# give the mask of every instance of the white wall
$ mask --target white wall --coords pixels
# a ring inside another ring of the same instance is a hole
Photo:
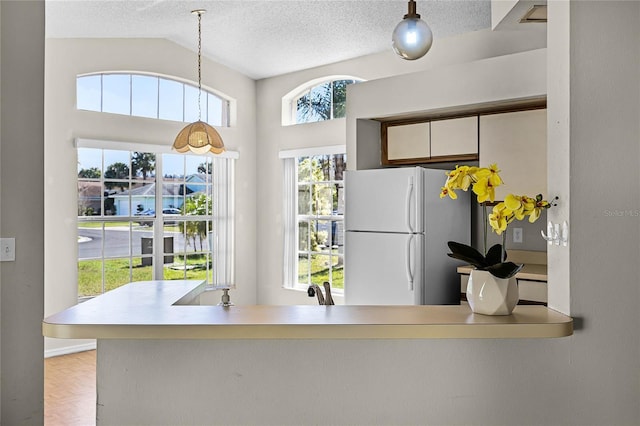
[[[569,168],[568,173],[550,170],[549,176],[569,180],[570,208],[557,210],[570,213],[572,239],[570,248],[571,308],[577,327],[572,337],[553,339],[476,339],[377,341],[370,340],[185,342],[157,341],[104,341],[108,362],[101,385],[107,387],[105,407],[119,407],[112,414],[143,415],[138,421],[187,421],[229,424],[450,424],[635,425],[640,417],[640,337],[639,288],[640,228],[637,213],[640,209],[640,51],[639,2],[573,2],[558,6],[559,20],[548,24],[567,26],[551,32],[550,44],[560,35],[559,44],[569,40],[569,61],[549,54],[549,68],[558,67],[569,73],[558,75],[570,87],[549,98],[549,108],[559,128],[549,132],[549,151],[569,156],[557,163]],[[109,380],[112,371],[119,375],[128,373],[122,365],[134,372],[135,396],[162,390],[158,398],[192,408],[181,418],[160,417],[157,402],[119,397],[122,381]],[[187,361],[185,369],[158,374],[166,364],[161,357],[146,358],[135,354],[158,354]],[[199,377],[178,390],[170,386],[181,381],[184,373]],[[632,212],[613,217],[607,211]],[[211,361],[210,353],[217,353],[219,364]],[[208,391],[220,397],[210,400]],[[561,181],[557,187],[562,189],[568,182]],[[205,365],[203,372],[192,365]]]
[[[122,39],[46,39],[45,144],[45,315],[50,315],[77,303],[77,234],[76,185],[77,155],[73,143],[75,138],[96,139],[170,145],[184,123],[75,110],[75,88],[76,76],[82,73],[106,71],[135,71],[159,73],[192,81],[197,80],[195,53],[165,40],[155,39],[126,40]],[[251,304],[256,303],[255,276],[256,214],[255,82],[243,75],[205,59],[203,63],[203,86],[218,90],[237,101],[237,115],[231,128],[218,128],[228,150],[239,151],[240,157],[236,162],[235,206],[236,210],[236,289],[231,292],[236,303]],[[56,354],[61,347],[83,345],[88,342],[47,339],[47,352]]]
[[[0,142],[0,236],[16,238],[16,260],[0,264],[1,297],[0,344],[1,408],[0,423],[4,425],[26,425],[43,424],[43,338],[41,332],[41,323],[43,312],[44,251],[43,236],[43,173],[44,119],[43,115],[44,75],[44,1],[1,1],[0,6],[1,59]]]
[[[282,180],[282,165],[277,153],[281,150],[341,144],[346,143],[346,119],[292,126],[281,126],[281,98],[294,88],[310,80],[331,75],[350,75],[370,80],[413,73],[423,70],[439,70],[481,59],[501,56],[546,47],[546,37],[544,32],[531,32],[501,33],[484,30],[445,39],[436,40],[431,50],[424,58],[412,62],[401,59],[389,49],[389,51],[352,60],[258,81],[257,89],[258,167],[258,179],[257,205],[261,207],[258,216],[258,301],[262,304],[317,304],[315,299],[307,297],[306,292],[283,289]],[[383,108],[391,100],[384,98],[369,99],[373,108]],[[426,82],[407,75],[405,79],[418,89]],[[396,99],[407,95],[406,89],[397,93]],[[342,303],[342,297],[334,297],[337,303]],[[354,158],[348,157],[350,164]]]

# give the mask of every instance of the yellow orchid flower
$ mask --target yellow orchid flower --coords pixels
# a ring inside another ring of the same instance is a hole
[[[454,191],[454,190],[447,187],[448,186],[443,186],[441,189],[440,197],[441,199],[446,197],[447,195],[452,199],[457,199],[457,195]]]
[[[445,185],[452,189],[461,189],[467,191],[472,182],[472,176],[468,171],[472,168],[468,166],[457,166],[454,170],[448,173],[448,178]]]
[[[493,209],[491,214],[489,216],[489,224],[496,233],[496,234],[500,235],[506,230],[508,223],[508,217],[510,213],[508,207],[507,209],[504,203],[498,203]]]
[[[478,203],[482,203],[488,200],[492,202],[495,200],[495,190],[490,181],[488,177],[481,177],[473,186],[473,191],[477,196]]]

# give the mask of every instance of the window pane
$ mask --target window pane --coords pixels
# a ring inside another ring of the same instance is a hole
[[[101,205],[102,193],[102,184],[99,182],[78,181],[78,216],[93,216],[100,215],[102,211]]]
[[[309,284],[309,275],[310,267],[309,256],[306,254],[298,254],[298,282],[304,284]]]
[[[187,258],[186,279],[194,279],[203,280],[207,279],[207,269],[211,267],[208,264],[209,258],[204,254],[193,254],[191,255],[187,255],[186,260]]]
[[[205,121],[207,116],[207,93],[202,93],[200,101],[201,108],[201,114],[199,114],[198,105],[198,88],[190,85],[184,85],[185,94],[184,115],[184,122],[196,122],[199,118]]]
[[[105,112],[130,115],[130,98],[131,94],[130,89],[130,74],[113,74],[111,75],[103,75],[103,104],[102,111]]]
[[[185,161],[185,175],[193,180],[195,179],[199,182],[205,182],[205,175],[195,178],[193,175],[203,174],[209,170],[211,170],[211,159],[206,157],[199,156],[193,155],[184,155]]]
[[[339,289],[344,289],[344,265],[343,258],[339,256],[331,256],[332,267],[330,284],[332,288]]]
[[[319,215],[328,215],[332,214],[333,206],[333,199],[334,185],[330,184],[313,184],[311,189],[312,193],[312,213]]]
[[[322,181],[327,181],[331,180],[331,172],[332,166],[331,162],[332,156],[327,155],[323,156],[317,156],[313,157],[312,167],[314,168],[312,174],[317,180]]]
[[[208,123],[213,126],[223,126],[223,105],[225,104],[222,99],[212,94],[208,93],[207,95],[208,113]]]
[[[207,221],[186,221],[185,225],[186,231],[185,235],[187,248],[187,252],[202,252],[206,251],[208,245],[208,241]]]
[[[311,194],[309,185],[300,185],[298,188],[298,215],[307,215],[311,214]]]
[[[310,113],[307,120],[309,122],[316,121],[329,120],[331,117],[331,108],[332,104],[331,99],[331,83],[324,83],[326,84],[319,85],[311,89],[309,96],[310,100]]]
[[[109,222],[105,224],[104,233],[104,257],[121,257],[130,255],[131,244],[131,237],[130,222],[126,221],[127,222]]]
[[[330,226],[328,221],[311,221],[311,247],[312,251],[325,251],[329,244],[329,230]]]
[[[344,172],[346,169],[346,158],[345,154],[340,154],[332,156],[332,173],[331,180],[343,180]]]
[[[101,100],[102,92],[101,81],[102,75],[93,75],[91,76],[78,77],[76,81],[77,99],[76,98],[77,105],[77,109],[80,109],[94,111],[101,111]]]
[[[77,231],[78,233],[78,257],[80,260],[84,260],[96,258],[100,258],[102,255],[102,249],[103,227],[102,223],[93,223],[79,222]]]
[[[100,179],[102,171],[102,150],[98,149],[84,148],[78,148],[78,178],[95,179]]]
[[[152,265],[153,263],[153,259],[149,258],[148,265],[143,266],[142,263],[143,259],[139,257],[133,257],[132,260],[132,282],[149,281],[153,279],[153,269]]]
[[[183,111],[184,107],[183,96],[183,88],[184,84],[182,83],[161,78],[159,81],[159,118],[162,119],[178,121],[183,121]]]
[[[163,160],[163,178],[168,179],[183,178],[184,176],[185,160],[188,156],[183,155],[171,154],[163,154],[162,158]]]
[[[312,157],[300,157],[298,160],[298,182],[308,182],[312,180]]]
[[[299,251],[309,251],[309,225],[307,221],[302,222],[298,222],[299,249]]]
[[[105,292],[112,290],[130,282],[131,280],[131,267],[130,258],[124,259],[104,259]]]
[[[131,215],[130,208],[130,202],[129,183],[126,181],[104,181],[104,216],[111,216],[115,215],[122,216],[127,216]]]
[[[136,116],[152,118],[157,118],[158,114],[158,78],[156,77],[140,75],[132,75],[132,115]]]
[[[153,253],[153,222],[147,227],[136,226],[135,221],[133,225],[131,253],[132,251],[132,256],[149,256],[149,261],[142,262],[144,266],[151,265],[150,257]],[[139,264],[133,263],[134,266]]]
[[[155,179],[156,159],[156,155],[152,153],[138,152],[133,152],[131,160],[132,173],[132,177],[136,179],[148,180],[152,181]]]
[[[304,123],[310,121],[309,118],[311,114],[311,109],[309,97],[308,92],[297,99],[296,104],[296,123]]]
[[[130,154],[128,151],[108,150],[104,150],[104,176],[108,179],[129,179],[130,163]]]
[[[102,260],[82,260],[78,262],[78,295],[80,298],[85,297],[95,296],[102,293]]]
[[[182,210],[184,203],[184,184],[178,183],[162,183],[163,193],[163,197],[162,202],[163,208],[169,209],[174,208],[180,210]]]
[[[347,85],[352,83],[354,80],[337,80],[332,83],[333,87],[333,118],[342,118],[346,116],[346,95]]]
[[[325,281],[329,282],[330,261],[329,256],[316,254],[311,256],[311,283],[316,284],[322,288],[323,284]]]

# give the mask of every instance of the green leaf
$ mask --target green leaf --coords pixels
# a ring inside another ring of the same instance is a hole
[[[499,263],[488,267],[485,269],[493,275],[499,278],[511,278],[522,269],[523,265],[521,264],[519,265],[512,262],[506,262],[502,263]]]

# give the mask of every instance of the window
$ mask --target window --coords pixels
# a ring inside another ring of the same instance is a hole
[[[192,85],[153,75],[119,73],[80,75],[76,81],[77,109],[175,121],[192,122],[198,120],[198,87]],[[221,127],[229,125],[229,101],[222,98],[204,89],[201,96],[201,119],[212,125]]]
[[[285,260],[284,265],[285,287],[306,289],[311,284],[321,285],[326,281],[330,282],[332,288],[340,290],[344,288],[343,268],[344,264],[344,190],[343,175],[346,168],[346,157],[343,147],[325,148],[326,154],[314,153],[306,153],[298,154],[290,152],[281,153],[285,166]]]
[[[346,96],[347,86],[362,81],[361,79],[341,77],[322,81],[315,80],[304,85],[296,89],[283,98],[283,109],[286,103],[291,112],[291,120],[286,120],[283,118],[283,125],[290,124],[297,124],[322,121],[345,117],[346,111]]]
[[[80,298],[92,297],[130,282],[157,279],[206,279],[209,285],[228,288],[232,283],[232,231],[233,219],[232,186],[233,162],[230,158],[174,154],[151,150],[146,146],[139,146],[134,149],[107,149],[99,147],[98,141],[79,141],[78,154],[78,292]]]

